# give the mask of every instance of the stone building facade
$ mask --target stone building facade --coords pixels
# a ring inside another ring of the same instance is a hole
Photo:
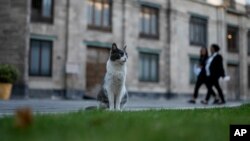
[[[197,61],[201,47],[208,47],[213,43],[217,43],[221,46],[226,72],[233,79],[226,83],[222,83],[227,99],[249,99],[249,79],[250,59],[249,54],[250,30],[250,22],[245,5],[227,0],[215,3],[211,0],[98,0],[0,0],[0,63],[8,63],[17,66],[21,72],[20,80],[16,84],[13,92],[13,96],[40,97],[52,97],[81,98],[82,96],[95,97],[100,88],[105,70],[105,66],[111,45],[114,41],[120,47],[126,44],[129,57],[128,64],[127,86],[130,94],[135,95],[155,97],[168,97],[177,95],[184,96],[192,94],[194,87],[195,77],[193,73],[193,66]],[[202,88],[201,93],[205,93],[206,89]]]
[[[0,64],[5,63],[14,65],[18,68],[20,72],[20,76],[18,81],[16,84],[14,92],[18,92],[23,94],[28,92],[27,91],[27,87],[28,77],[27,72],[28,66],[27,61],[28,63],[28,58],[29,26],[29,1],[16,1],[4,0],[0,0],[0,55]]]

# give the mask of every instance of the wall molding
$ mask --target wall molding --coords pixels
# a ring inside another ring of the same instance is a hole
[[[107,42],[93,41],[83,41],[83,42],[87,47],[91,47],[106,48],[111,48],[112,47],[112,43]]]
[[[31,39],[35,39],[44,40],[56,40],[59,38],[57,36],[53,35],[45,35],[32,33],[31,32],[30,37]]]

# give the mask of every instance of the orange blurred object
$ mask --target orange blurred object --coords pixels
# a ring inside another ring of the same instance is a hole
[[[32,110],[28,107],[22,107],[24,108],[20,108],[16,110],[15,117],[15,125],[20,128],[25,128],[31,125],[33,119]]]

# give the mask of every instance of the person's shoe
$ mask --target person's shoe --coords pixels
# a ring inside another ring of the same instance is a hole
[[[215,99],[213,103],[214,104],[218,104],[220,102],[219,99]]]
[[[202,100],[201,103],[205,105],[209,104],[208,103],[208,101],[204,100]]]
[[[195,104],[197,102],[193,99],[192,99],[188,101],[188,103]]]

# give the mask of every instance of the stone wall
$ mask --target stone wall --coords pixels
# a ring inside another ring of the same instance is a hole
[[[30,1],[28,0],[0,0],[0,63],[3,64],[11,64],[17,67],[20,72],[20,77],[13,92],[17,94],[23,95],[25,92],[25,88],[27,84],[27,74],[28,52],[28,42],[27,38],[29,35],[29,9]]]
[[[53,42],[52,53],[53,54],[52,59],[52,76],[50,77],[35,77],[29,76],[29,85],[30,89],[43,90],[64,90],[66,86],[65,83],[65,67],[66,69],[65,63],[67,58],[66,57],[67,40],[68,36],[66,35],[67,25],[66,27],[66,22],[68,19],[66,14],[67,10],[66,6],[67,4],[67,0],[54,0],[53,17],[53,23],[37,22],[31,22],[29,27],[30,29],[30,38],[51,40]]]

